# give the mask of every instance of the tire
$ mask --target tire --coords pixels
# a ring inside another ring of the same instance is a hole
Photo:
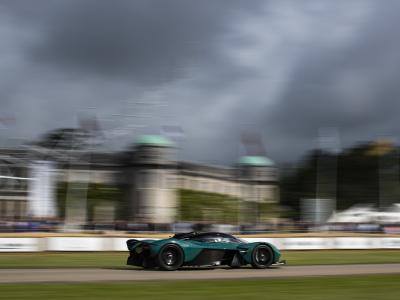
[[[255,268],[260,269],[264,269],[270,266],[273,262],[273,252],[271,248],[269,246],[265,245],[258,245],[254,249],[253,248],[251,265]]]
[[[178,245],[172,244],[168,244],[164,246],[163,246],[160,251],[157,257],[158,264],[161,269],[163,270],[172,271],[177,269],[182,266],[182,265],[184,261],[184,257],[183,250]]]

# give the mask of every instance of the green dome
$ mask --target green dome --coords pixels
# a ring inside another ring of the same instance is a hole
[[[157,146],[166,147],[171,147],[173,146],[173,142],[170,141],[170,140],[163,136],[157,135],[140,135],[136,140],[136,144],[139,145]]]
[[[274,164],[275,163],[271,160],[263,156],[242,156],[239,160],[239,164],[245,165],[258,166],[273,166]]]

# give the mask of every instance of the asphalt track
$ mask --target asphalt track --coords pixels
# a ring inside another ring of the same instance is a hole
[[[108,281],[137,281],[170,280],[188,280],[221,279],[269,278],[295,277],[314,276],[360,275],[377,274],[400,274],[400,264],[360,264],[358,265],[300,266],[285,266],[260,270],[250,268],[232,269],[223,268],[211,269],[184,269],[172,272],[164,271],[148,270],[123,268],[119,269],[4,269],[0,270],[0,283],[57,282],[85,282]]]

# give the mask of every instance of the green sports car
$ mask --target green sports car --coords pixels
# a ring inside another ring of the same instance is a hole
[[[214,266],[225,265],[235,268],[249,264],[258,269],[266,268],[272,265],[284,264],[284,261],[279,261],[281,255],[278,249],[270,243],[262,242],[255,242],[249,243],[228,234],[215,232],[203,233],[192,232],[188,233],[175,234],[172,238],[157,240],[140,240],[131,239],[127,241],[127,246],[130,253],[127,262],[128,265],[140,266],[146,268],[159,268],[165,270],[175,270],[183,266]]]

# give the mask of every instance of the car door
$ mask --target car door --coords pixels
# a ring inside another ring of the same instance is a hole
[[[219,235],[204,235],[192,239],[191,242],[193,246],[202,248],[200,252],[192,262],[193,265],[218,265],[224,258],[228,252],[236,250],[237,245],[231,242],[230,240]]]

